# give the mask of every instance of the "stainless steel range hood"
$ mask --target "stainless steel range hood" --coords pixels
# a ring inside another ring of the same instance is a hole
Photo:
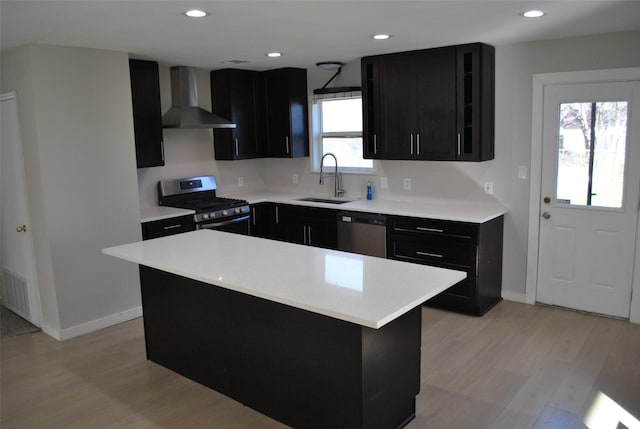
[[[236,128],[237,125],[226,119],[216,115],[203,109],[198,106],[198,97],[197,93],[195,69],[193,67],[181,66],[175,66],[170,69],[171,78],[171,84],[172,106],[162,117],[163,128],[180,128],[184,129],[203,128]]]

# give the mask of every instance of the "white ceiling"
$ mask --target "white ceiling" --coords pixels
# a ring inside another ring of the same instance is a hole
[[[442,1],[362,0],[343,1],[327,0],[183,0],[176,1],[148,0],[77,0],[73,1],[45,0],[0,0],[0,36],[2,49],[33,43],[42,43],[107,49],[130,52],[132,57],[158,60],[167,65],[187,65],[210,69],[227,67],[224,61],[243,60],[249,61],[236,67],[258,70],[288,66],[308,68],[321,61],[349,61],[367,55],[481,41],[494,45],[632,30],[640,30],[640,1],[600,0],[596,1],[578,0],[545,1],[525,0],[446,0]],[[189,20],[181,13],[193,6],[209,11],[210,17]],[[549,15],[538,19],[523,19],[519,13],[532,8],[543,9]],[[381,32],[390,33],[394,37],[385,41],[374,41],[368,36]],[[285,55],[278,59],[266,58],[265,52],[280,51]]]

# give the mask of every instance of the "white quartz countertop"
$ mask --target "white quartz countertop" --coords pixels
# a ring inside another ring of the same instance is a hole
[[[242,198],[252,204],[267,202],[329,208],[340,210],[365,212],[392,215],[476,223],[483,223],[507,213],[506,208],[496,201],[492,200],[474,201],[421,198],[402,200],[375,199],[371,200],[357,199],[341,204],[300,201],[298,199],[309,196],[268,191],[239,195],[227,195],[236,198]]]
[[[154,206],[152,207],[147,207],[141,208],[140,213],[140,219],[141,223],[149,222],[187,215],[191,215],[196,214],[194,210],[170,207],[162,206]]]
[[[200,230],[191,232],[103,249],[104,254],[250,295],[376,329],[381,327],[466,277],[464,272],[396,261],[210,230]]]

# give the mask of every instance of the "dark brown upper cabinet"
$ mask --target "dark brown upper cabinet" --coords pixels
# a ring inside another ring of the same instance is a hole
[[[265,124],[266,132],[264,156],[269,157],[296,158],[309,156],[307,73],[305,69],[293,68],[281,68],[260,73],[263,80]]]
[[[261,136],[259,134],[259,119],[261,115],[262,100],[260,86],[260,72],[236,69],[212,70],[210,74],[211,88],[212,112],[222,117],[227,118],[237,125],[234,129],[213,129],[215,160],[233,160],[257,158],[262,156]]]
[[[164,166],[164,155],[159,78],[157,61],[129,60],[132,100],[133,120],[135,141],[137,168],[160,166]]]
[[[481,161],[493,158],[494,84],[494,47],[478,43],[362,58],[364,149],[364,158],[404,160],[444,160]]]
[[[237,69],[216,70],[211,72],[212,112],[229,119],[238,125],[235,129],[214,130],[215,158],[219,160],[233,160],[266,157],[276,157],[289,158],[309,156],[307,74],[305,69],[291,68],[284,68],[260,72]]]

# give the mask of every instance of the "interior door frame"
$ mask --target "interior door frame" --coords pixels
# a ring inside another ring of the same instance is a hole
[[[525,298],[527,303],[533,304],[536,302],[539,246],[542,168],[544,90],[545,86],[570,84],[640,81],[640,67],[569,72],[533,74],[532,101],[532,125],[530,181],[529,220],[528,235],[527,266]],[[640,274],[640,253],[638,246],[640,239],[636,237],[633,280],[629,322],[640,323]]]
[[[29,228],[31,232],[29,232],[28,247],[29,256],[32,260],[32,277],[27,291],[30,310],[30,318],[29,322],[42,329],[42,302],[40,294],[40,284],[38,274],[38,268],[35,255],[35,246],[33,234],[32,221],[27,186],[24,153],[24,142],[22,138],[22,132],[20,125],[18,98],[15,91],[11,91],[4,93],[0,93],[0,101],[14,101],[17,115],[18,113],[18,133],[19,137],[17,143],[19,147],[20,159],[20,168],[22,177],[19,178],[24,184],[26,204],[26,211],[24,221]],[[0,264],[1,269],[3,264]]]

